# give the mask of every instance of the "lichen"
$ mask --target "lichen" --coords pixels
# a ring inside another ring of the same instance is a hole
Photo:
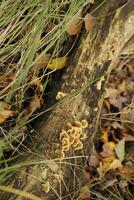
[[[67,124],[67,130],[62,129],[61,133],[60,134],[59,141],[60,139],[60,144],[58,148],[55,152],[59,159],[60,157],[61,161],[65,156],[65,152],[67,152],[72,148],[74,150],[78,150],[83,149],[83,145],[82,140],[86,139],[87,137],[86,133],[82,130],[86,128],[87,128],[88,124],[87,120],[82,120],[81,122],[79,121],[75,121],[73,125],[70,123]]]

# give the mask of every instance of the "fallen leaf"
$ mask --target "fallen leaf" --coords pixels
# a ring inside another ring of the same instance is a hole
[[[126,142],[133,142],[134,140],[134,136],[126,134],[124,134],[124,138]]]
[[[76,17],[72,19],[66,24],[66,30],[69,35],[75,35],[79,33],[80,33],[80,32],[82,28],[83,22],[78,16],[76,19]]]
[[[117,156],[121,162],[124,160],[125,154],[125,139],[124,138],[118,142],[116,146],[115,151]]]
[[[101,139],[104,143],[108,142],[109,131],[108,133],[108,131],[104,131],[101,137]]]
[[[113,121],[115,122],[111,123],[111,126],[115,129],[119,129],[117,128],[122,129],[123,129],[122,125],[118,122],[117,121]]]
[[[89,199],[91,195],[90,190],[88,186],[83,186],[80,190],[80,194],[79,198],[80,200]]]
[[[114,142],[106,142],[105,144],[104,142],[103,149],[103,151],[99,154],[104,158],[106,158],[111,156],[114,155],[115,146],[116,146]]]
[[[32,73],[36,73],[37,72],[41,69],[45,67],[46,67],[49,62],[51,55],[50,53],[45,53],[47,54],[41,53],[43,54],[38,55],[36,59],[35,63],[31,70]]]
[[[99,159],[94,155],[93,155],[89,157],[88,161],[88,165],[92,167],[97,168],[99,165]]]
[[[101,162],[100,160],[99,167],[97,169],[98,173],[99,171],[100,176],[101,176],[110,169],[110,166],[112,162],[116,159],[114,155],[113,155],[111,156],[110,156],[106,158],[104,158]]]
[[[91,31],[95,23],[95,22],[94,18],[91,14],[87,13],[84,18],[85,28],[87,32]]]
[[[122,108],[122,104],[128,100],[124,97],[122,96],[121,96],[119,91],[116,89],[112,88],[108,88],[107,91],[107,93],[110,104],[120,109],[119,110],[123,109]]]
[[[117,159],[114,159],[116,160],[112,160],[114,161],[110,164],[109,169],[116,169],[120,167],[122,167],[121,161]]]
[[[41,104],[37,94],[33,94],[35,95],[32,97],[28,107],[25,114],[26,116],[32,113],[36,110],[41,107]]]
[[[67,57],[59,57],[54,59],[53,59],[48,63],[47,68],[51,70],[59,70],[65,67],[67,61]]]
[[[33,76],[32,79],[32,83],[34,86],[35,84],[41,93],[43,90],[43,86],[40,79],[36,76]]]
[[[91,172],[88,172],[84,171],[83,174],[83,185],[85,185],[90,182],[92,177],[90,173]]]
[[[1,101],[0,104],[0,123],[3,123],[8,117],[16,115],[15,114],[15,112],[10,110],[11,107],[12,106],[6,103]]]
[[[124,167],[120,167],[118,170],[119,174],[123,177],[130,180],[133,176],[134,178],[134,167],[130,166],[122,166]]]
[[[134,119],[134,108],[132,107],[128,107],[124,108],[122,112],[120,114],[120,118],[122,122],[128,121],[129,122],[129,126],[133,131],[134,127],[134,123],[133,125]]]

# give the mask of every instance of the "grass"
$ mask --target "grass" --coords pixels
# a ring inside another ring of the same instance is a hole
[[[8,0],[0,2],[0,101],[10,104],[17,115],[13,120],[9,118],[1,125],[0,152],[0,163],[1,167],[0,172],[0,182],[2,183],[8,176],[12,172],[16,171],[20,168],[27,165],[40,163],[40,161],[33,163],[33,161],[29,162],[25,161],[24,163],[20,162],[15,164],[17,159],[16,155],[25,154],[35,154],[23,144],[27,137],[31,137],[28,129],[25,133],[25,126],[29,127],[30,122],[41,115],[44,112],[33,114],[33,112],[30,119],[24,118],[25,109],[23,104],[28,101],[27,96],[27,92],[31,86],[32,79],[30,71],[36,62],[36,55],[37,53],[41,55],[48,52],[52,52],[52,57],[57,57],[62,54],[63,44],[68,41],[68,37],[65,26],[68,20],[82,12],[83,6],[89,1],[81,0],[72,0],[74,1],[66,0],[63,1],[59,0],[54,1],[48,0],[44,1],[36,0],[20,1],[22,0],[12,1]],[[41,74],[36,74],[39,80],[46,76],[46,80],[43,84],[44,88],[40,96],[44,95],[46,86],[49,81],[49,77],[52,72],[47,72],[45,68]],[[47,112],[57,105],[53,105],[50,109],[43,111]],[[8,157],[2,153],[6,151],[9,155]],[[79,92],[75,92],[72,96],[74,96]],[[39,140],[39,144],[41,147],[41,140]],[[24,149],[21,152],[20,147]]]

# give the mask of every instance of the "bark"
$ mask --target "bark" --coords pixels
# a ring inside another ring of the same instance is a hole
[[[49,193],[45,194],[42,189],[42,183],[39,171],[39,166],[31,166],[30,170],[32,175],[38,177],[38,180],[23,173],[18,173],[14,180],[14,186],[37,195],[43,199],[73,199],[82,183],[82,174],[85,161],[85,156],[87,156],[91,153],[93,140],[98,129],[101,110],[104,94],[106,84],[110,73],[113,68],[117,67],[121,55],[126,54],[133,39],[134,35],[134,12],[133,10],[134,4],[133,0],[128,1],[122,8],[118,9],[120,5],[120,1],[113,0],[108,2],[95,12],[96,20],[95,26],[91,32],[85,33],[81,40],[80,45],[74,57],[70,57],[69,63],[60,81],[61,82],[60,91],[64,92],[66,95],[65,99],[61,100],[56,104],[47,119],[43,120],[40,124],[39,132],[44,139],[44,144],[48,143],[50,145],[44,145],[44,151],[41,156],[50,159],[50,155],[53,159],[56,143],[59,143],[59,136],[62,129],[67,129],[67,122],[73,124],[75,120],[80,121],[84,119],[88,120],[88,126],[85,130],[88,137],[84,143],[84,149],[77,151],[70,150],[66,155],[66,159],[60,163],[61,166],[64,173],[62,181],[54,187],[50,177],[49,180],[55,191],[52,188]],[[2,193],[0,199],[18,199],[13,195]],[[65,165],[65,161],[69,163],[69,165]],[[27,171],[27,168],[22,171]]]

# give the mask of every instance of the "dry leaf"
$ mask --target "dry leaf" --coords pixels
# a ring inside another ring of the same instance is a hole
[[[129,128],[130,126],[133,131],[134,127],[134,123],[133,125],[134,119],[134,108],[133,107],[131,108],[126,107],[128,108],[126,108],[122,111],[120,115],[121,121],[128,121],[133,123],[129,123]]]
[[[118,170],[121,176],[125,178],[130,180],[133,176],[134,178],[134,167],[132,166],[122,166],[124,167],[120,167]]]
[[[36,76],[33,76],[32,79],[32,84],[36,85],[40,92],[44,91],[43,90],[43,86],[40,79]]]
[[[31,70],[32,73],[35,73],[39,70],[47,66],[48,62],[49,62],[51,55],[50,53],[45,53],[47,54],[41,54],[37,57],[34,65]]]
[[[107,89],[107,93],[109,100],[110,104],[118,108],[119,108],[120,111],[122,109],[122,105],[125,101],[126,103],[126,98],[121,96],[118,90],[113,88],[109,88]]]
[[[117,156],[121,162],[124,160],[125,154],[125,139],[123,138],[124,139],[120,140],[116,146],[115,151]]]
[[[134,136],[126,134],[124,134],[124,138],[126,142],[134,142]]]
[[[94,155],[93,155],[89,157],[88,161],[88,165],[92,167],[97,168],[99,165],[99,159]]]
[[[0,104],[0,123],[2,123],[9,117],[15,115],[15,112],[10,110],[11,107],[12,106],[6,103],[1,101]]]
[[[115,121],[112,123],[111,122],[111,126],[115,129],[119,129],[117,128],[122,129],[123,129],[123,128],[119,122]]]
[[[36,85],[36,86],[40,87],[41,83],[40,79],[36,76],[33,76],[32,79],[32,84]]]
[[[80,33],[81,29],[82,29],[83,21],[79,18],[74,18],[68,22],[66,26],[66,30],[69,35],[75,35],[79,33]]]
[[[34,96],[32,97],[26,112],[25,115],[28,115],[32,113],[36,110],[41,107],[41,104],[39,99],[37,95],[38,94],[34,94]]]
[[[91,172],[88,172],[84,171],[83,174],[83,185],[85,185],[91,181],[92,177],[90,173]]]
[[[110,156],[106,158],[105,158],[99,163],[99,167],[97,169],[98,173],[99,171],[99,173],[101,177],[103,173],[107,172],[110,168],[111,163],[116,159],[114,155],[113,155],[111,156]]]
[[[106,158],[111,156],[114,155],[115,146],[116,146],[114,142],[108,142],[103,145],[103,151],[99,154],[104,158]]]
[[[104,143],[108,142],[108,140],[109,132],[106,131],[102,134],[101,139]]]
[[[100,165],[98,169],[97,167],[97,170],[101,176],[104,172],[105,173],[111,169],[113,169],[113,170],[118,168],[121,167],[122,167],[121,161],[115,158],[115,156],[111,156],[109,157],[102,160],[104,161],[100,162]]]
[[[61,57],[53,59],[48,63],[47,68],[51,70],[59,70],[65,67],[67,61],[67,57]]]
[[[87,13],[84,18],[85,27],[87,32],[91,31],[95,23],[95,22],[94,18],[91,14]]]
[[[116,160],[112,160],[114,161],[110,164],[109,169],[116,169],[120,167],[122,167],[121,161],[117,159],[114,159]]]

